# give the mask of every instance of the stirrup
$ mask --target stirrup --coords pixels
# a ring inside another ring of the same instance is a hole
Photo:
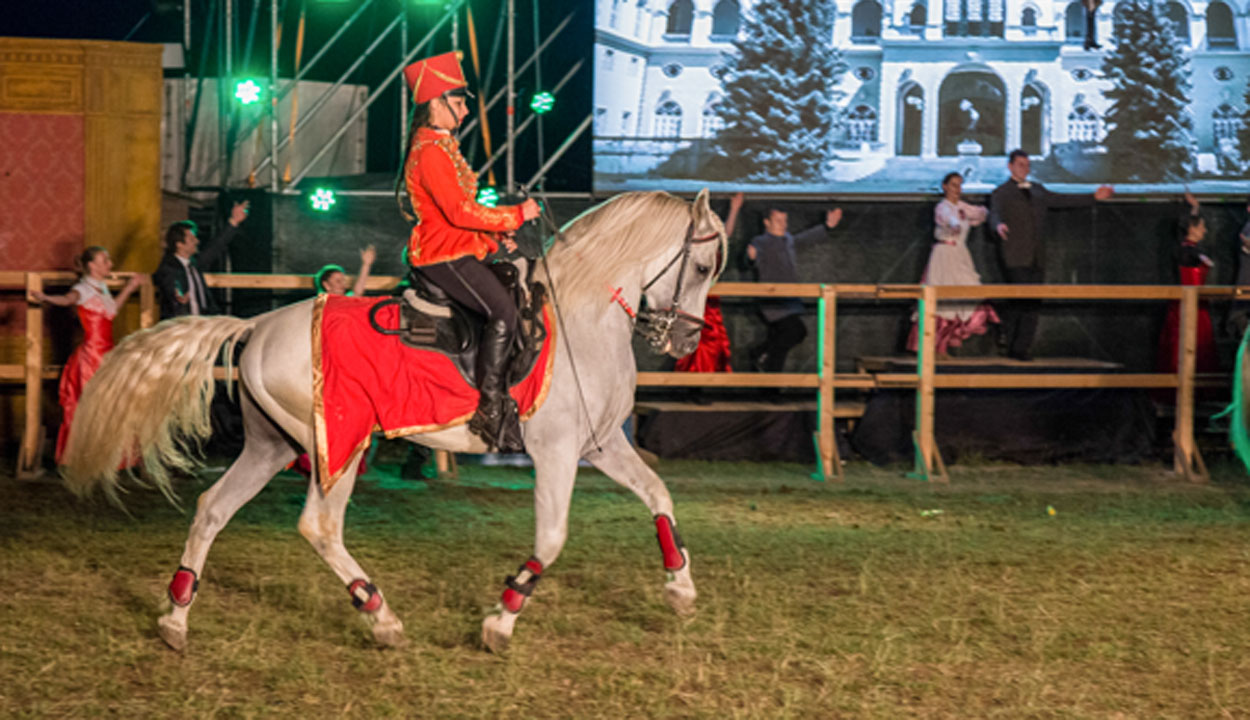
[[[490,447],[501,453],[524,453],[525,449],[515,402],[510,396],[505,399],[505,408],[495,407],[496,413],[485,412],[483,407],[479,407],[468,423],[469,430],[477,435]]]

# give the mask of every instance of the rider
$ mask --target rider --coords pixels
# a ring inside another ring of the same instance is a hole
[[[523,223],[539,216],[540,206],[531,198],[516,206],[489,208],[476,202],[477,178],[462,156],[454,132],[468,113],[467,86],[460,63],[460,51],[430,57],[406,67],[404,73],[414,100],[411,140],[404,166],[404,178],[416,221],[407,246],[408,261],[424,279],[440,288],[455,301],[487,317],[477,356],[476,372],[480,401],[468,427],[490,445],[505,453],[524,451],[519,421],[503,375],[517,324],[518,310],[510,294],[487,265],[487,257],[496,252],[501,242],[510,250],[515,249],[513,234]]]

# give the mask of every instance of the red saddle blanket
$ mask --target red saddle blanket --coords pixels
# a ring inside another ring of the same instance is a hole
[[[480,393],[466,382],[450,358],[441,353],[407,347],[395,336],[381,335],[370,326],[369,311],[381,299],[322,295],[315,300],[312,327],[315,438],[318,473],[323,490],[328,492],[341,476],[348,461],[370,442],[372,432],[380,430],[389,438],[436,431],[464,424],[473,416]],[[524,421],[538,409],[547,395],[554,356],[554,328],[549,307],[544,307],[543,321],[548,333],[532,371],[510,389]],[[382,327],[398,328],[399,307],[393,304],[380,310],[375,318]]]

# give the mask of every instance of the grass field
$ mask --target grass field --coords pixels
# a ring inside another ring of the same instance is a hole
[[[1185,486],[1157,466],[953,467],[950,487],[924,485],[895,472],[852,463],[845,485],[812,482],[802,466],[665,462],[659,471],[668,480],[700,593],[698,614],[682,621],[663,604],[660,558],[648,512],[634,497],[595,472],[582,470],[573,504],[568,545],[524,611],[507,656],[491,655],[478,646],[480,620],[532,546],[531,476],[523,469],[462,467],[460,479],[421,483],[399,480],[385,463],[359,485],[348,515],[347,544],[406,623],[408,645],[402,649],[377,650],[342,586],[294,529],[304,496],[303,479],[284,473],[237,515],[213,547],[190,618],[189,650],[181,656],[166,649],[153,631],[186,536],[193,500],[209,480],[185,482],[182,511],[142,489],[126,495],[129,517],[102,502],[78,502],[57,486],[0,480],[0,717],[443,717],[516,716],[584,718],[699,717],[1187,718],[1250,717],[1250,486],[1239,469],[1225,465],[1210,486]]]

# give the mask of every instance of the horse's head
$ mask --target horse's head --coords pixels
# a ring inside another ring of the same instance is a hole
[[[644,333],[655,351],[681,357],[695,351],[703,324],[702,318],[708,291],[724,269],[727,241],[722,221],[710,210],[708,189],[703,189],[689,207],[690,217],[681,244],[659,260],[662,264],[643,286],[643,295],[650,310],[646,312]]]

